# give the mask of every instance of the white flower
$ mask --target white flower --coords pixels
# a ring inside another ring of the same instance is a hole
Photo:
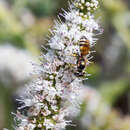
[[[65,47],[63,42],[59,34],[59,36],[58,36],[56,35],[51,39],[49,44],[51,48],[59,50],[63,50]]]
[[[64,49],[64,55],[65,53],[64,58],[65,56],[64,62],[74,64],[76,64],[76,58],[72,56],[74,55],[72,54],[80,54],[80,49],[78,45],[74,45],[76,46],[70,46],[66,47],[65,51]]]
[[[78,57],[82,57],[84,61],[84,58],[88,58],[90,54],[83,56],[81,53],[81,40],[84,36],[90,43],[90,47],[94,46],[96,39],[93,37],[95,36],[94,31],[99,31],[99,27],[93,16],[91,12],[97,8],[98,3],[94,0],[87,3],[85,0],[75,0],[73,5],[70,5],[70,11],[68,12],[64,11],[63,18],[64,16],[65,22],[55,22],[55,26],[51,32],[52,36],[48,42],[49,47],[47,52],[40,57],[43,59],[39,65],[35,65],[34,75],[36,73],[37,79],[33,80],[27,87],[25,91],[22,95],[22,99],[18,99],[25,104],[20,108],[28,107],[27,114],[24,118],[20,117],[18,118],[21,122],[19,126],[23,126],[21,127],[25,129],[31,128],[29,129],[38,128],[47,130],[49,129],[54,130],[58,130],[65,129],[66,125],[68,125],[72,122],[66,120],[65,117],[69,116],[72,112],[70,108],[70,104],[71,105],[76,108],[74,111],[76,114],[79,109],[81,101],[78,98],[81,90],[83,86],[81,82],[83,78],[76,76],[75,72],[81,71],[82,73],[82,68],[78,67],[81,64]],[[93,103],[98,104],[97,100],[93,101]],[[29,125],[29,123],[33,123],[35,125]],[[85,9],[86,13],[81,10]],[[90,105],[91,107],[91,102]]]
[[[54,124],[50,121],[52,120],[46,119],[45,118],[44,123],[43,125],[47,127],[45,128],[48,130],[48,129],[52,129],[54,126]]]
[[[82,22],[82,18],[81,17],[77,15],[77,11],[75,10],[71,10],[73,11],[66,13],[68,14],[63,14],[66,16],[64,16],[67,22],[72,22],[74,24],[78,25]]]
[[[27,52],[23,50],[17,49],[14,47],[10,45],[3,45],[5,46],[0,46],[0,82],[1,82],[6,86],[11,86],[17,83],[19,85],[23,82],[28,80],[29,78],[29,72],[30,74],[33,70],[32,66],[30,62],[34,60],[33,59],[31,55]],[[20,69],[21,68],[23,69]]]

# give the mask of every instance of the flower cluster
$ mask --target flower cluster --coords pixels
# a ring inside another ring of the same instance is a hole
[[[19,100],[19,101],[25,104],[18,109],[22,109],[16,114],[17,120],[20,122],[16,128],[18,130],[34,130],[38,129],[43,130],[58,130],[63,129],[72,122],[65,119],[70,113],[70,104],[75,107],[79,107],[79,104],[76,99],[82,86],[81,81],[84,76],[85,72],[83,74],[82,72],[90,62],[89,61],[90,56],[91,52],[90,48],[95,45],[96,40],[95,36],[94,31],[100,31],[99,25],[97,23],[94,19],[94,16],[87,10],[95,10],[98,4],[97,0],[76,0],[71,4],[68,12],[64,11],[62,15],[65,20],[64,24],[61,20],[55,22],[55,26],[51,32],[51,37],[48,41],[48,47],[45,54],[42,54],[41,59],[41,64],[36,66],[34,70],[37,77],[33,82],[26,87],[26,89]],[[84,56],[80,50],[84,51],[84,44],[81,49],[81,40],[87,41],[87,45],[85,50],[89,53],[85,54]],[[91,9],[89,5],[86,6],[87,2],[91,5]],[[81,78],[75,73],[80,73]],[[84,9],[86,10],[81,10],[80,4]],[[83,17],[84,14],[90,17]],[[23,112],[24,109],[27,112]],[[81,17],[81,12],[83,14]],[[82,63],[83,60],[83,65]],[[72,110],[71,113],[72,115]]]
[[[99,2],[96,0],[77,0],[77,2],[75,2],[75,6],[79,9],[79,14],[81,17],[85,17],[86,18],[92,14],[90,13],[93,13],[98,7]]]

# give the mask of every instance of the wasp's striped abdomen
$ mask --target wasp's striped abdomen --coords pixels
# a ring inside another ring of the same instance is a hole
[[[85,56],[89,54],[90,52],[90,45],[89,40],[83,39],[81,40],[80,41],[80,50],[81,56]]]

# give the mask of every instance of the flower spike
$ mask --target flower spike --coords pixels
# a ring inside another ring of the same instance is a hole
[[[22,98],[18,101],[21,101],[25,109],[20,110],[16,115],[17,119],[19,122],[17,126],[16,125],[16,130],[58,130],[65,129],[66,126],[71,124],[71,121],[66,120],[66,118],[71,112],[70,106],[76,107],[78,112],[80,104],[77,100],[77,96],[79,95],[79,91],[83,88],[81,81],[85,80],[87,75],[86,71],[87,67],[92,61],[89,61],[91,53],[91,48],[95,45],[96,39],[93,37],[95,36],[94,31],[100,31],[100,28],[94,18],[93,13],[98,7],[98,0],[76,0],[69,6],[70,10],[65,12],[61,15],[65,18],[65,22],[60,21],[56,21],[53,30],[51,30],[51,37],[48,41],[48,48],[44,47],[47,52],[41,56],[42,60],[40,65],[35,66],[34,73],[39,76],[34,80],[26,87],[24,92],[22,92]],[[26,110],[26,112],[22,111]]]

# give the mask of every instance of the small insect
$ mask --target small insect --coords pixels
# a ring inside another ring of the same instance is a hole
[[[78,57],[77,62],[77,70],[76,71],[78,72],[75,72],[75,75],[79,77],[83,76],[85,74],[84,70],[86,66],[86,64],[88,61],[86,58],[86,54],[87,56],[90,52],[90,45],[89,41],[86,37],[82,37],[80,41],[80,55],[77,55],[77,59]]]

